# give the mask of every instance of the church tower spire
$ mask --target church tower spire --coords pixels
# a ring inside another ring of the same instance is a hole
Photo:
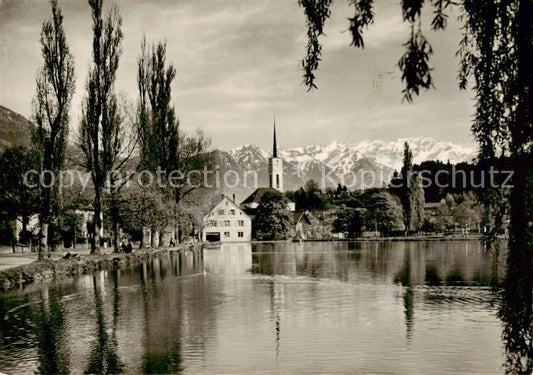
[[[274,188],[280,192],[283,192],[283,160],[278,157],[277,146],[275,116],[274,117],[273,140],[273,144],[272,157],[268,161],[269,172],[270,182],[270,188]]]
[[[275,117],[274,115],[273,128],[273,150],[272,154],[273,158],[277,158],[277,148],[276,131],[276,126]]]

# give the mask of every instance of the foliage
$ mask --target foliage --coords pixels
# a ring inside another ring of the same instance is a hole
[[[503,335],[506,342],[507,356],[506,371],[516,373],[531,373],[533,369],[533,320],[532,303],[533,273],[531,267],[533,256],[531,249],[533,241],[533,206],[533,147],[533,112],[532,108],[533,98],[533,27],[531,20],[533,16],[533,1],[529,0],[511,1],[466,1],[462,4],[463,36],[459,52],[461,59],[460,82],[462,88],[466,87],[469,79],[473,79],[477,105],[472,129],[480,147],[480,158],[492,163],[496,158],[507,157],[514,171],[513,186],[510,196],[510,216],[511,220],[506,279],[504,283],[504,300],[499,314],[505,323]],[[490,189],[484,196],[484,206],[496,217],[496,222],[501,221],[502,213],[492,213],[505,210],[502,199],[506,192],[501,189]],[[491,237],[489,245],[498,251],[497,243]]]
[[[215,189],[199,188],[180,201],[177,206],[177,222],[182,238],[191,238],[199,234],[204,224],[204,218],[215,205],[219,203],[220,199],[220,195]]]
[[[175,203],[169,189],[164,190],[153,184],[141,185],[136,178],[123,193],[120,203],[120,217],[119,222],[123,229],[133,237],[143,233],[143,228],[148,228],[154,231],[170,223],[176,211]],[[145,239],[141,239],[141,247]]]
[[[433,52],[431,45],[422,33],[421,20],[421,13],[424,0],[401,0],[403,20],[411,25],[409,38],[404,45],[406,51],[399,60],[398,65],[402,73],[402,80],[404,84],[403,92],[405,101],[412,102],[414,95],[419,95],[420,89],[428,89],[433,87],[429,59]],[[307,31],[308,43],[306,56],[302,62],[304,73],[304,82],[308,90],[317,89],[315,73],[318,69],[321,58],[321,46],[318,39],[324,32],[324,24],[331,14],[331,0],[300,0],[299,4],[304,10],[307,22]],[[374,0],[351,0],[350,4],[354,7],[354,16],[349,18],[349,29],[352,38],[351,45],[360,48],[364,48],[363,32],[374,23]],[[435,0],[431,2],[434,8],[434,15],[431,24],[433,30],[444,30],[447,24],[448,11],[454,3],[452,0]]]
[[[39,212],[39,191],[37,187],[39,183],[39,178],[35,173],[28,174],[25,182],[24,175],[27,171],[38,171],[40,166],[40,154],[35,150],[31,149],[29,150],[20,146],[16,146],[5,150],[0,156],[0,164],[2,167],[0,170],[0,218],[3,220],[15,220],[19,215],[22,219],[23,231],[28,223],[30,216]]]
[[[252,225],[254,238],[261,240],[285,240],[291,238],[293,233],[293,227],[291,215],[287,208],[287,200],[280,193],[274,192],[266,192],[262,197],[256,210]]]
[[[199,130],[195,136],[187,136],[180,130],[179,121],[176,117],[174,107],[171,103],[171,84],[177,74],[173,65],[166,62],[166,44],[159,42],[153,45],[151,51],[147,51],[146,42],[144,39],[141,46],[141,55],[138,61],[138,74],[137,78],[139,94],[139,103],[137,111],[137,129],[140,145],[140,168],[156,172],[160,167],[174,187],[175,199],[178,203],[182,198],[196,189],[202,183],[200,173],[188,174],[192,171],[200,171],[211,166],[211,159],[208,150],[210,143],[209,139]],[[180,172],[178,174],[170,175],[174,171]]]
[[[348,233],[348,238],[354,238],[360,236],[362,231],[363,223],[363,214],[361,209],[357,209],[348,207],[342,207],[337,210],[335,219],[333,222],[333,232],[340,233]]]
[[[416,33],[414,27],[414,20],[411,24],[411,34],[408,40],[404,44],[406,51],[397,64],[402,72],[402,79],[405,83],[405,87],[402,91],[405,100],[409,102],[413,102],[413,94],[419,95],[420,88],[428,89],[432,86],[432,78],[430,73],[431,69],[428,62],[430,56],[433,52],[432,47],[422,33],[420,25]]]
[[[166,172],[172,170],[177,164],[177,153],[179,145],[179,122],[176,118],[175,109],[171,104],[171,84],[176,74],[176,70],[172,64],[166,66],[166,44],[160,42],[152,46],[150,54],[146,47],[146,42],[144,38],[141,47],[141,55],[138,61],[138,78],[139,102],[137,114],[137,121],[141,150],[141,167],[154,171],[159,167]]]
[[[303,7],[306,16],[307,28],[308,29],[307,34],[308,41],[307,48],[307,54],[306,58],[302,60],[302,64],[304,71],[304,83],[308,88],[310,90],[317,87],[315,83],[316,76],[315,78],[314,72],[318,69],[321,53],[321,46],[318,40],[319,36],[323,35],[324,31],[324,24],[326,20],[330,15],[330,10],[329,8],[332,2],[331,0],[299,0],[299,5]]]
[[[114,86],[121,53],[122,29],[122,19],[116,7],[112,9],[104,20],[102,16],[103,6],[103,0],[88,0],[92,11],[93,27],[93,38],[92,65],[89,70],[86,86],[86,94],[82,106],[82,118],[80,126],[80,136],[79,143],[85,157],[85,168],[90,171],[95,193],[93,203],[94,213],[93,240],[91,244],[91,253],[99,252],[99,233],[102,226],[101,218],[103,189],[108,175],[112,168],[117,156],[117,148],[122,140],[119,138],[121,117],[120,119],[118,100],[114,92]]]
[[[406,141],[404,148],[404,156],[402,169],[400,175],[395,175],[391,182],[390,191],[396,194],[400,198],[404,211],[404,222],[406,230],[406,234],[410,231],[418,231],[422,227],[424,220],[424,204],[425,202],[421,176],[413,172],[413,155]]]
[[[350,3],[355,7],[355,13],[353,17],[349,18],[350,24],[349,29],[352,35],[352,41],[351,45],[358,47],[364,48],[363,31],[366,28],[374,22],[373,4],[373,0],[354,0]]]
[[[317,182],[313,180],[311,180],[306,183],[305,187],[293,192],[286,192],[285,195],[286,197],[294,202],[297,210],[309,210],[313,211],[318,210],[322,210],[326,207],[326,202],[321,191]]]
[[[375,229],[379,231],[382,235],[386,237],[392,232],[404,230],[405,226],[403,220],[402,207],[398,198],[387,191],[378,191],[373,194],[369,200],[367,207],[367,214],[365,215],[365,219],[367,230]]]
[[[448,194],[438,205],[434,213],[427,218],[435,230],[442,232],[449,230],[455,230],[457,227],[467,229],[478,228],[482,221],[482,207],[479,202],[479,199],[473,191],[468,193],[452,195]]]

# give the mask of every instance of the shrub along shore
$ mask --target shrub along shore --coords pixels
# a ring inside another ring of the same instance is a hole
[[[46,281],[51,281],[65,277],[73,277],[84,274],[88,274],[100,270],[127,267],[136,264],[154,257],[160,257],[168,254],[172,252],[193,251],[199,251],[202,247],[202,243],[180,245],[174,248],[148,249],[142,249],[128,254],[122,253],[100,254],[83,255],[78,259],[67,259],[36,261],[32,263],[0,271],[0,291],[5,292],[19,288],[21,289],[31,284]]]

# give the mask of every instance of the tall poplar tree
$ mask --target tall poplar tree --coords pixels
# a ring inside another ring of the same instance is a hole
[[[44,177],[43,181],[39,185],[40,204],[39,215],[40,230],[39,235],[39,260],[44,259],[49,251],[50,241],[49,231],[50,225],[55,219],[58,202],[58,187],[54,180],[63,165],[69,128],[69,112],[72,98],[75,88],[74,60],[69,48],[63,27],[63,16],[56,0],[51,0],[52,18],[44,22],[42,26],[40,41],[44,63],[38,74],[36,81],[36,95],[33,102],[33,118],[37,126],[33,140],[41,154],[41,171]]]
[[[99,253],[100,235],[102,228],[102,196],[105,184],[109,174],[113,167],[116,151],[115,144],[121,119],[119,114],[117,98],[114,90],[114,86],[121,53],[121,43],[123,36],[121,28],[122,20],[117,8],[113,7],[104,20],[103,15],[103,0],[88,0],[92,11],[93,27],[93,42],[92,65],[89,71],[86,86],[87,93],[82,105],[82,120],[80,126],[80,145],[85,157],[85,166],[90,173],[94,187],[94,194],[93,205],[94,213],[91,240],[91,253]]]
[[[404,216],[405,234],[418,231],[422,225],[424,214],[424,193],[422,187],[420,178],[413,173],[413,156],[411,151],[407,142],[404,143],[404,152],[403,165],[401,171],[401,176],[402,184],[399,190],[399,193],[403,208]]]
[[[194,180],[186,176],[191,171],[202,171],[204,167],[210,167],[211,158],[207,152],[210,142],[201,131],[194,136],[186,136],[180,129],[180,124],[175,112],[175,108],[172,102],[171,86],[176,74],[176,70],[173,65],[166,60],[166,44],[162,42],[157,42],[148,49],[144,38],[141,45],[141,55],[138,60],[138,74],[137,78],[139,95],[137,115],[137,126],[140,151],[140,169],[158,173],[163,172],[166,178],[161,181],[167,186],[161,186],[157,189],[151,189],[152,193],[159,194],[163,200],[169,191],[173,197],[175,202],[168,202],[169,210],[174,211],[172,216],[177,224],[181,200],[201,185],[201,173],[194,174]],[[160,227],[170,224],[157,221],[151,221]],[[151,232],[157,232],[160,228],[153,227]]]

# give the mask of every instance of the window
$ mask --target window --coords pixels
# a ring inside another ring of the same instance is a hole
[[[225,220],[224,222],[224,226],[228,227],[231,226],[231,221],[229,220]]]
[[[238,226],[244,226],[244,220],[238,220]]]
[[[238,232],[238,236],[239,238],[243,238],[244,237],[244,233],[242,232]]]
[[[225,214],[225,210],[223,209],[219,209],[218,211],[218,215],[224,215]]]
[[[208,226],[213,227],[217,227],[217,221],[215,220],[209,220]]]
[[[235,211],[236,210],[232,209],[229,211],[229,215],[235,215]]]
[[[276,186],[278,190],[280,186],[280,184],[279,176],[277,173],[276,176]]]
[[[230,236],[230,232],[224,232],[224,236],[225,238],[229,238]]]

